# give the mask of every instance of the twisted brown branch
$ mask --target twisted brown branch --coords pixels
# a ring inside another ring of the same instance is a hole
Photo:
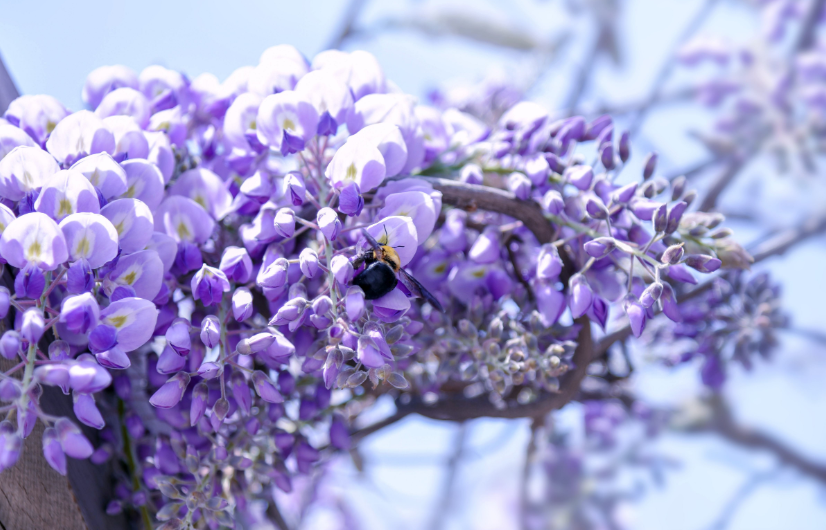
[[[708,401],[712,411],[711,421],[689,427],[688,432],[694,433],[713,432],[736,444],[746,448],[767,450],[775,455],[780,462],[821,483],[826,483],[826,463],[817,462],[807,458],[777,439],[767,434],[746,426],[737,423],[730,411],[728,406],[721,396],[715,395]]]

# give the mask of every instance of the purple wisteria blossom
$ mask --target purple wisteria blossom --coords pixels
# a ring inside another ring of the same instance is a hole
[[[639,180],[623,167],[630,157],[629,139],[607,115],[590,121],[578,116],[556,119],[541,105],[508,97],[496,112],[473,114],[473,105],[423,105],[390,82],[371,53],[329,50],[309,60],[289,45],[266,49],[257,64],[238,69],[224,81],[206,73],[194,79],[157,65],[136,73],[122,66],[100,67],[88,76],[82,96],[89,109],[71,113],[50,97],[24,97],[12,103],[0,130],[0,255],[10,282],[0,288],[0,316],[8,322],[0,341],[0,354],[17,364],[23,378],[0,377],[0,396],[20,422],[0,422],[0,470],[13,465],[36,421],[44,421],[43,456],[58,473],[72,472],[65,457],[117,462],[118,473],[107,511],[147,512],[166,528],[252,526],[275,490],[289,493],[336,451],[351,448],[350,425],[376,397],[403,404],[462,399],[498,414],[555,400],[572,371],[580,378],[596,377],[604,359],[575,357],[577,349],[613,332],[640,337],[690,335],[694,348],[679,362],[703,358],[702,378],[712,387],[724,382],[726,362],[760,346],[744,342],[731,347],[699,323],[694,307],[682,302],[686,287],[721,269],[746,268],[751,258],[720,226],[724,217],[695,210],[684,182],[659,178],[656,155],[646,158]],[[755,322],[779,323],[770,284],[756,280],[745,294],[725,291],[729,299],[743,300]],[[76,419],[101,433],[91,442],[74,422],[41,410],[39,385],[54,386],[70,397]],[[586,416],[592,432],[616,415],[601,409]],[[686,58],[703,56],[698,46]]]

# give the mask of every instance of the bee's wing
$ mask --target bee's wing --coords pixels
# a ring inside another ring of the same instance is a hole
[[[369,244],[370,244],[372,248],[377,250],[381,247],[380,246],[376,239],[364,229],[362,231]]]
[[[437,299],[417,280],[403,269],[399,269],[399,278],[403,284],[414,296],[423,298],[439,311],[444,312],[443,308]]]

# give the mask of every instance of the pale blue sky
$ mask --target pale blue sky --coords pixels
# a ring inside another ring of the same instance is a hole
[[[192,77],[210,71],[222,79],[239,66],[256,63],[261,52],[271,45],[289,42],[309,57],[323,48],[339,23],[344,1],[314,0],[303,2],[267,1],[145,1],[27,2],[0,0],[0,52],[23,93],[51,93],[72,109],[81,108],[80,91],[87,72],[100,65],[120,63],[138,70],[155,63],[184,71]],[[369,528],[424,528],[434,504],[433,494],[441,488],[441,467],[403,460],[399,455],[432,455],[436,461],[448,453],[455,426],[411,417],[367,441],[365,449],[374,482],[354,478],[340,489]],[[788,336],[774,364],[760,365],[752,375],[736,374],[729,391],[741,420],[767,430],[812,457],[826,461],[826,397],[824,347]],[[709,527],[734,492],[752,472],[772,468],[770,456],[739,451],[712,437],[685,439],[671,435],[658,443],[659,448],[682,462],[682,468],[668,474],[667,488],[650,494],[628,514],[634,529],[702,530]],[[527,62],[523,55],[452,38],[438,39],[398,31],[350,43],[377,55],[389,77],[406,91],[421,96],[434,86],[458,78],[470,81],[481,78],[491,66],[517,67]],[[510,428],[516,430],[499,449],[468,462],[460,472],[455,516],[449,519],[446,529],[515,529],[507,508],[516,507],[514,496],[527,434],[526,424],[479,420],[471,425],[471,446],[481,448]],[[700,6],[701,0],[627,0],[623,12],[621,42],[626,60],[623,69],[603,65],[593,83],[605,100],[626,101],[642,96],[683,25]],[[730,530],[819,529],[826,527],[823,489],[788,472],[751,495],[734,517]],[[826,292],[822,268],[826,254],[821,238],[768,265],[784,281],[786,303],[797,326],[826,330],[826,317],[820,308]],[[825,205],[823,183],[771,177],[768,185],[745,179],[725,200],[734,206],[757,187],[763,189],[764,226],[782,225],[794,221],[795,213]],[[684,105],[650,116],[639,149],[652,146],[661,151],[664,167],[682,167],[702,157],[703,151],[684,134],[689,125],[703,127],[708,116]],[[457,9],[477,9],[544,35],[564,26],[588,33],[588,24],[568,18],[557,1],[451,1]],[[647,369],[633,382],[639,391],[660,402],[676,402],[693,394],[698,388],[696,369]],[[757,24],[738,2],[722,3],[705,28],[747,39]],[[545,77],[533,97],[552,107],[564,99],[581,50],[576,49],[572,59]],[[432,9],[435,2],[394,0],[371,1],[364,18],[373,22],[391,14]],[[742,226],[741,240],[745,243],[762,231]],[[344,461],[335,469],[343,476],[354,477],[353,467]],[[563,412],[563,422],[573,423],[577,413],[575,405]]]

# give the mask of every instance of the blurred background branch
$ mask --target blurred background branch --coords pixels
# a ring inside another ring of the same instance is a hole
[[[0,55],[0,115],[2,115],[6,110],[11,102],[19,96],[19,92],[11,76],[4,63],[2,55]]]

